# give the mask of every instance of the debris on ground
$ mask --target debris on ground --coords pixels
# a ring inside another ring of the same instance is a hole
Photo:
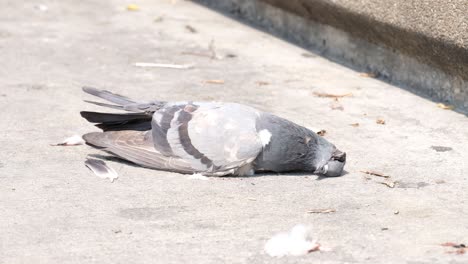
[[[256,84],[260,86],[263,86],[268,85],[271,83],[264,81],[257,81]]]
[[[88,158],[85,162],[85,164],[94,174],[100,178],[106,178],[110,179],[111,182],[115,182],[113,181],[118,178],[118,176],[117,172],[107,165],[104,161],[95,159],[92,159]]]
[[[332,213],[336,212],[336,209],[329,208],[327,209],[312,209],[307,211],[307,213],[316,214],[323,213],[327,214],[325,213]]]
[[[137,67],[146,67],[161,68],[180,69],[190,69],[194,67],[194,64],[172,64],[156,63],[140,62],[136,62],[134,65]]]
[[[438,107],[445,110],[453,110],[455,107],[452,105],[447,105],[442,103],[438,103],[437,106]]]
[[[217,59],[219,60],[224,58],[222,56],[218,56],[216,51],[215,44],[214,40],[212,39],[210,42],[209,47],[208,45],[208,50],[209,50],[211,54],[211,58],[213,59]]]
[[[432,149],[438,152],[444,152],[451,151],[452,149],[451,147],[439,146],[431,146],[431,150]]]
[[[449,251],[446,253],[455,254],[461,255],[466,253],[467,249],[466,245],[462,243],[445,242],[447,243],[442,243],[441,246],[448,247],[456,248],[457,250],[453,251]]]
[[[415,188],[417,189],[425,187],[431,185],[425,182],[399,182],[398,184],[398,188]]]
[[[267,241],[264,248],[265,252],[270,256],[275,257],[282,257],[290,255],[293,256],[298,256],[305,255],[312,252],[317,251],[330,251],[331,249],[321,247],[317,240],[311,240],[311,228],[303,225],[295,225],[289,233],[281,233],[277,234]]]
[[[189,176],[188,175],[188,179],[199,180],[206,180],[210,179],[208,177],[203,175],[200,173],[196,173],[194,174],[193,174]]]
[[[374,78],[378,75],[377,74],[369,72],[370,73],[364,72],[360,73],[359,74],[360,77],[370,78]]]
[[[340,103],[338,99],[339,98],[334,98],[333,102],[330,104],[330,108],[333,110],[338,110],[343,111],[344,109],[344,108]]]
[[[394,211],[395,216],[396,215],[400,214],[399,213],[398,209],[397,211]]]
[[[324,135],[328,132],[326,130],[322,129],[323,130],[319,130],[319,131],[315,133],[318,134],[320,136],[326,136]]]
[[[223,84],[226,82],[223,80],[217,79],[214,79],[210,80],[205,80],[204,83],[211,84]]]
[[[331,98],[340,98],[352,96],[354,95],[351,93],[336,95],[338,94],[333,94],[317,92],[313,92],[314,95],[318,97]]]
[[[390,176],[388,175],[383,174],[383,173],[372,171],[367,170],[363,170],[359,172],[370,175],[379,177],[390,178]]]
[[[138,5],[134,4],[130,4],[128,5],[127,5],[126,9],[129,11],[139,11],[140,9],[140,7]]]
[[[163,21],[164,19],[164,17],[162,16],[158,16],[160,17],[156,17],[153,21],[153,22],[158,23]]]
[[[396,186],[397,182],[398,181],[394,181],[392,180],[388,179],[386,180],[381,182],[377,182],[384,185],[385,185],[390,188],[394,188]]]
[[[381,230],[382,231],[386,231],[390,229],[386,227],[382,227]]]
[[[189,32],[193,33],[197,33],[198,31],[193,27],[189,25],[186,25],[185,27]]]
[[[377,125],[378,124],[385,125],[386,123],[386,121],[384,119],[380,118],[376,120]]]
[[[44,12],[49,10],[47,9],[49,9],[47,5],[41,4],[37,4],[39,5],[35,5],[34,8],[38,10]]]
[[[353,123],[351,124],[350,125],[350,126],[357,127],[359,127],[360,124],[358,123]]]
[[[191,55],[195,56],[204,57],[211,58],[211,54],[203,53],[199,52],[185,51],[180,53],[183,55]]]
[[[74,146],[81,145],[85,144],[85,142],[82,137],[78,135],[74,135],[74,136],[69,137],[65,139],[60,143],[55,144],[51,144],[51,146]]]
[[[317,57],[317,55],[310,53],[302,53],[301,56],[308,58],[312,58]]]

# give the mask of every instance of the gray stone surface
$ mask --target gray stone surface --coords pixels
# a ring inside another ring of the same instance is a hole
[[[225,0],[221,1],[209,0],[197,0],[231,13],[238,17],[249,20],[270,31],[326,57],[362,71],[369,71],[378,75],[380,79],[396,84],[437,101],[444,101],[456,105],[460,111],[468,113],[468,45],[467,41],[468,35],[468,7],[465,1],[450,1],[450,5],[445,2],[414,0],[408,1],[393,0],[389,1],[367,1],[294,0],[290,1],[272,0]]]
[[[0,52],[2,59],[0,70],[0,209],[0,263],[345,263],[466,263],[468,255],[447,254],[450,249],[438,245],[444,242],[466,243],[468,235],[468,205],[467,118],[460,114],[438,108],[435,103],[375,79],[362,77],[356,72],[190,2],[181,2],[138,0],[139,12],[125,11],[126,1],[88,1],[42,1],[49,9],[43,12],[35,8],[37,2],[6,1],[0,10]],[[320,179],[313,175],[296,174],[235,178],[212,178],[207,181],[189,180],[186,175],[144,169],[113,160],[106,162],[121,175],[114,183],[96,177],[83,165],[87,155],[106,155],[87,146],[55,147],[49,145],[69,136],[97,130],[79,116],[78,111],[99,109],[82,101],[90,98],[80,91],[82,85],[94,85],[136,98],[176,100],[218,100],[245,103],[274,113],[309,127],[327,130],[326,137],[348,153],[347,175],[338,178]],[[332,252],[312,253],[306,256],[273,259],[262,252],[265,241],[277,232],[287,230],[297,223],[311,224],[322,244],[333,248]],[[132,65],[136,62],[195,63],[195,69],[182,70],[139,68]],[[375,170],[389,175],[401,184],[392,189],[378,183],[383,180],[376,177],[366,180],[360,170]],[[221,60],[183,54],[183,52],[207,53],[211,39]],[[354,95],[338,100],[316,97],[313,92]],[[308,209],[333,208],[338,212],[329,214],[307,214]],[[221,79],[226,82],[220,85],[204,83],[210,79]],[[375,124],[378,118],[385,119],[386,125]],[[192,34],[185,26],[191,26],[198,31]],[[238,55],[230,59],[227,54]]]

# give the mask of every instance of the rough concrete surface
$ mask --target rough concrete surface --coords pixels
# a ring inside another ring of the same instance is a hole
[[[375,79],[363,77],[356,72],[190,2],[180,1],[134,1],[142,9],[134,12],[126,11],[127,1],[3,1],[0,17],[0,51],[2,62],[0,69],[0,235],[0,263],[345,263],[467,263],[468,256],[446,253],[455,249],[439,246],[443,242],[465,243],[468,236],[468,167],[466,150],[468,121],[465,116],[439,108],[434,103]],[[95,176],[83,165],[87,155],[108,155],[87,146],[63,147],[49,146],[69,136],[98,130],[79,116],[79,110],[99,110],[83,101],[91,98],[80,91],[82,85],[92,85],[140,99],[192,100],[218,100],[244,103],[285,117],[305,126],[327,130],[325,137],[348,153],[347,174],[341,177],[321,179],[307,174],[269,174],[240,178],[211,178],[207,181],[188,179],[187,175],[144,169],[114,160],[107,161],[121,176],[113,183]],[[266,240],[278,232],[288,230],[297,223],[312,225],[322,245],[333,248],[331,252],[315,252],[305,256],[274,259],[262,252]],[[195,63],[194,69],[183,70],[134,67],[134,62]],[[363,175],[362,170],[377,171],[391,176],[391,180],[400,182],[393,189],[381,184],[382,178]],[[182,54],[188,52],[209,54],[208,47],[212,39],[219,59]],[[313,93],[352,94],[337,101],[317,96]],[[333,208],[337,212],[326,214],[308,214],[308,209]],[[203,81],[222,78],[225,84],[210,84]],[[385,119],[385,125],[375,123],[378,118]],[[197,30],[193,34],[185,25]]]

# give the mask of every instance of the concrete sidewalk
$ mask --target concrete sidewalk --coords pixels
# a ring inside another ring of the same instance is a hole
[[[365,76],[191,2],[137,0],[140,11],[126,11],[127,1],[87,1],[43,1],[39,7],[37,2],[7,1],[0,11],[0,51],[2,62],[0,69],[0,146],[0,263],[344,263],[466,263],[468,256],[446,253],[455,249],[439,246],[443,242],[467,243],[468,157],[465,149],[468,143],[468,118],[398,88]],[[134,98],[176,100],[219,100],[243,103],[278,114],[305,126],[328,131],[324,136],[348,154],[347,175],[337,178],[318,179],[315,175],[292,174],[237,178],[211,178],[207,181],[190,180],[187,175],[144,169],[113,160],[106,162],[121,175],[114,183],[96,177],[83,165],[87,155],[107,155],[87,146],[67,147],[49,146],[69,136],[97,130],[78,115],[80,110],[99,110],[83,101],[90,98],[80,91],[83,84],[108,89]],[[311,225],[322,244],[332,248],[332,252],[315,252],[305,256],[274,259],[262,252],[265,241],[278,232],[285,231],[299,223]],[[134,67],[135,62],[195,64],[193,69],[181,70]],[[386,179],[362,174],[361,170],[371,170],[390,175],[396,186],[392,188],[380,183]],[[335,101],[330,98],[318,97],[316,93],[353,94]],[[337,212],[328,214],[311,214],[306,212],[319,208],[334,208]],[[224,84],[209,84],[206,80],[224,80]],[[218,59],[211,59],[210,42],[214,50]],[[384,125],[375,123],[378,118],[386,121]]]

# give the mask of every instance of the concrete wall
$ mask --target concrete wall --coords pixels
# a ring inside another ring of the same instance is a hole
[[[444,1],[412,0],[408,1],[392,0],[387,1],[351,0],[293,0],[289,1],[273,0],[224,0],[220,1],[208,0],[198,0],[205,4],[223,10],[261,26],[269,31],[277,34],[329,58],[360,70],[374,72],[379,78],[399,85],[423,96],[454,105],[461,111],[468,112],[468,4],[465,0]]]

